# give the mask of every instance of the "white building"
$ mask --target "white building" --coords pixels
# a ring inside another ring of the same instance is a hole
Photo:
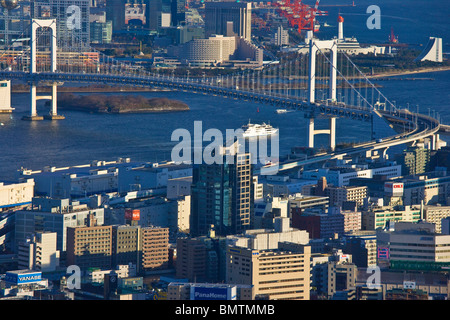
[[[282,26],[278,26],[276,34],[275,32],[272,39],[272,43],[277,46],[289,45],[289,35],[288,30],[284,30]]]
[[[415,60],[416,61],[424,61],[443,62],[443,55],[442,38],[432,37],[430,37],[428,42],[426,46],[422,52]]]
[[[3,80],[1,81],[0,82],[0,113],[11,113],[14,109],[15,108],[11,108],[11,81],[9,80]]]
[[[270,230],[266,229],[258,229],[246,230],[244,234],[227,236],[227,244],[233,246],[242,247],[254,250],[265,250],[278,249],[279,242],[287,242],[305,245],[309,243],[309,235],[307,231],[289,227],[290,222],[290,218],[275,218],[274,229]]]
[[[35,183],[33,179],[27,179],[21,182],[10,184],[5,184],[4,182],[0,182],[0,212],[2,208],[5,208],[26,205],[30,204],[34,195],[34,189]]]
[[[129,263],[131,264],[125,265],[118,265],[116,269],[114,270],[102,270],[100,269],[96,270],[88,271],[86,276],[87,276],[88,281],[92,283],[103,283],[105,275],[113,273],[117,274],[118,278],[123,278],[132,277],[136,276],[137,272],[136,265]]]
[[[60,253],[57,249],[57,232],[38,232],[30,236],[23,242],[19,244],[18,253],[18,267],[21,269],[38,270],[44,272],[50,272],[55,271],[59,264]]]
[[[170,179],[192,177],[192,166],[183,164],[178,165],[173,162],[168,162],[164,163],[148,163],[137,166],[129,166],[127,167],[123,166],[119,168],[119,180],[118,191],[122,192],[155,189],[166,189]]]
[[[390,165],[386,166],[373,168],[324,168],[306,171],[302,173],[302,179],[317,180],[321,177],[325,177],[328,183],[338,187],[349,185],[350,179],[357,178],[364,178],[371,179],[375,175],[384,175],[388,178],[395,178],[401,176],[401,165]]]
[[[123,166],[128,167],[137,166],[139,163],[131,163],[129,158],[120,158],[116,161],[93,161],[88,164],[57,168],[57,167],[46,166],[41,170],[35,170],[21,169],[19,173],[20,180],[25,179],[33,178],[35,182],[35,191],[36,195],[62,198],[83,197],[95,194],[117,192],[118,188],[118,176],[119,168]]]

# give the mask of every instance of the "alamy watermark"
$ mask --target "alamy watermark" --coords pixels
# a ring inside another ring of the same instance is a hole
[[[371,5],[367,8],[366,12],[367,14],[371,14],[367,20],[366,23],[367,28],[371,30],[374,29],[381,29],[381,10],[379,6],[375,5]]]
[[[203,132],[203,125],[202,121],[194,121],[194,125],[193,138],[189,130],[182,128],[174,130],[171,136],[171,141],[179,141],[172,150],[171,155],[171,160],[177,164],[233,164],[235,160],[236,155],[250,153],[250,163],[261,167],[261,175],[272,175],[277,173],[279,168],[279,133],[268,136],[264,135],[256,135],[246,140],[243,129],[226,129],[225,138],[221,130],[215,128],[211,128]],[[270,140],[270,157],[268,153],[268,143]],[[207,146],[203,148],[203,142],[210,142]]]
[[[77,30],[81,29],[81,8],[75,5],[72,5],[67,8],[66,13],[68,16],[66,21],[67,29],[72,30],[77,29]]]

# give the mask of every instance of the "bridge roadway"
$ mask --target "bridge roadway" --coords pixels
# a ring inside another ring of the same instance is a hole
[[[228,88],[218,85],[216,80],[209,78],[209,82],[200,82],[190,81],[186,78],[181,78],[166,76],[162,77],[146,76],[128,76],[111,74],[81,73],[65,73],[53,72],[30,73],[18,71],[14,71],[4,70],[0,72],[0,79],[18,80],[37,83],[40,82],[64,82],[87,83],[101,83],[117,85],[131,85],[143,87],[158,87],[176,90],[220,96],[272,105],[281,108],[294,109],[311,114],[321,114],[336,117],[342,117],[369,122],[372,118],[371,110],[369,108],[350,106],[340,103],[328,104],[324,101],[313,104],[311,104],[305,100],[300,100],[296,97],[288,96],[271,92],[258,93],[259,92]],[[213,80],[216,84],[212,84]]]
[[[438,133],[441,125],[436,119],[425,115],[407,112],[408,111],[400,110],[391,116],[388,112],[380,111],[377,112],[384,113],[392,119],[409,122],[414,124],[417,116],[417,126],[411,131],[384,138],[381,140],[370,141],[355,145],[349,148],[323,154],[319,154],[308,159],[296,161],[291,161],[280,163],[277,169],[279,171],[284,171],[316,163],[325,162],[329,160],[341,158],[348,155],[365,153],[366,152],[387,149],[394,146],[412,142],[429,137]],[[264,172],[273,172],[270,166],[265,166],[255,170],[254,174],[264,174]]]
[[[0,79],[18,80],[38,83],[39,81],[50,82],[101,83],[120,85],[131,85],[145,87],[159,87],[190,92],[214,95],[263,103],[279,107],[301,111],[312,116],[319,114],[334,117],[341,117],[369,122],[373,119],[373,109],[363,107],[349,106],[342,103],[332,103],[325,101],[318,101],[312,104],[304,100],[280,94],[274,95],[223,87],[205,82],[190,82],[188,78],[143,76],[128,76],[112,74],[43,72],[37,73],[30,73],[19,71],[2,70],[0,74]],[[393,146],[408,143],[434,135],[440,130],[440,123],[435,119],[424,115],[411,113],[403,110],[398,110],[393,113],[378,110],[383,116],[415,124],[417,118],[417,127],[412,131],[385,138],[381,141],[371,141],[356,145],[350,148],[316,156],[303,160],[283,163],[279,164],[279,171],[289,170],[297,167],[329,160],[338,158],[348,155],[389,148]],[[255,174],[270,168],[263,167],[255,171]]]

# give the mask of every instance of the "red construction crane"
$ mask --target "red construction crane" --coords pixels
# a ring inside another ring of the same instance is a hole
[[[297,29],[300,34],[302,30],[307,30],[318,31],[319,24],[314,23],[316,22],[316,16],[324,16],[328,14],[328,12],[318,10],[320,0],[316,0],[315,6],[313,8],[303,3],[302,0],[286,0],[282,2],[273,3],[278,7],[278,11],[280,15],[288,19],[289,25]]]

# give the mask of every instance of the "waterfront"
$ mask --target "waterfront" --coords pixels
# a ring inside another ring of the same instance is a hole
[[[147,92],[142,94],[147,97],[167,97],[181,100],[189,105],[191,111],[159,114],[90,114],[74,111],[64,111],[67,120],[30,122],[21,120],[22,116],[28,114],[28,94],[12,94],[12,104],[16,109],[12,115],[4,114],[0,116],[0,122],[5,123],[0,128],[0,180],[15,180],[15,172],[22,167],[34,170],[38,170],[47,165],[62,166],[84,164],[94,160],[113,160],[119,157],[128,157],[137,161],[156,161],[169,160],[172,147],[178,142],[171,142],[171,134],[175,129],[182,128],[192,131],[194,121],[203,121],[203,132],[210,128],[216,128],[221,130],[236,129],[249,121],[256,122],[270,121],[271,125],[280,128],[280,155],[289,153],[292,146],[303,146],[307,145],[306,120],[302,113],[275,114],[275,107],[231,99],[184,92]],[[450,71],[425,73],[420,77],[436,79],[432,81],[378,81],[382,86],[381,91],[398,105],[404,106],[408,103],[415,112],[417,104],[421,113],[428,114],[428,108],[435,109],[440,115],[443,123],[450,123]],[[337,142],[364,141],[368,139],[370,132],[370,126],[363,122],[340,119],[337,124]],[[322,135],[316,138],[316,146],[326,145],[328,136]],[[49,112],[41,100],[38,105],[38,111],[42,114]],[[318,126],[326,125],[326,121],[319,122]],[[414,77],[414,74],[400,77]],[[441,137],[448,141],[450,137]]]
[[[15,172],[21,167],[38,170],[47,165],[64,166],[88,163],[93,160],[113,160],[119,157],[129,157],[133,160],[144,161],[159,161],[169,159],[171,150],[176,143],[171,141],[171,134],[175,129],[182,128],[192,130],[194,121],[199,120],[203,121],[203,132],[209,128],[217,128],[221,130],[238,128],[249,121],[255,122],[270,121],[273,126],[280,128],[280,154],[290,153],[290,147],[307,145],[306,120],[302,113],[275,114],[276,107],[217,97],[190,93],[174,92],[146,92],[141,94],[147,97],[165,97],[178,99],[188,104],[190,111],[178,113],[148,114],[90,114],[74,111],[62,111],[67,120],[59,121],[26,122],[21,120],[22,116],[29,114],[29,101],[27,93],[16,93],[12,95],[12,104],[16,109],[12,115],[0,114],[0,138],[0,181],[15,179]],[[366,28],[366,21],[369,16],[366,12],[366,8],[374,3],[368,0],[356,0],[357,7],[326,7],[327,4],[335,4],[330,0],[322,0],[321,9],[329,12],[328,16],[318,18],[322,23],[326,21],[334,27],[323,27],[317,36],[322,40],[336,36],[336,18],[339,11],[345,19],[344,35],[348,37],[354,36],[362,43],[381,43],[386,41],[392,26],[401,43],[426,45],[429,36],[443,37],[444,52],[448,52],[448,36],[450,32],[448,21],[448,10],[446,2],[435,2],[432,7],[422,1],[412,0],[407,3],[397,1],[379,0],[376,4],[380,6],[382,20],[381,29],[370,30]],[[417,104],[421,113],[428,114],[434,108],[440,115],[443,123],[450,124],[450,71],[428,73],[421,73],[419,78],[433,78],[435,81],[386,81],[372,80],[382,86],[381,91],[391,100],[404,107],[408,104],[414,112]],[[370,133],[370,126],[366,123],[342,119],[337,122],[337,142],[360,141],[368,140]],[[327,136],[321,135],[316,138],[316,146],[327,145]],[[49,112],[39,100],[38,110],[42,115]],[[407,75],[403,74],[400,78],[419,77],[414,74]],[[326,125],[326,121],[316,121],[316,126]],[[450,137],[443,137],[446,141],[450,141]]]

